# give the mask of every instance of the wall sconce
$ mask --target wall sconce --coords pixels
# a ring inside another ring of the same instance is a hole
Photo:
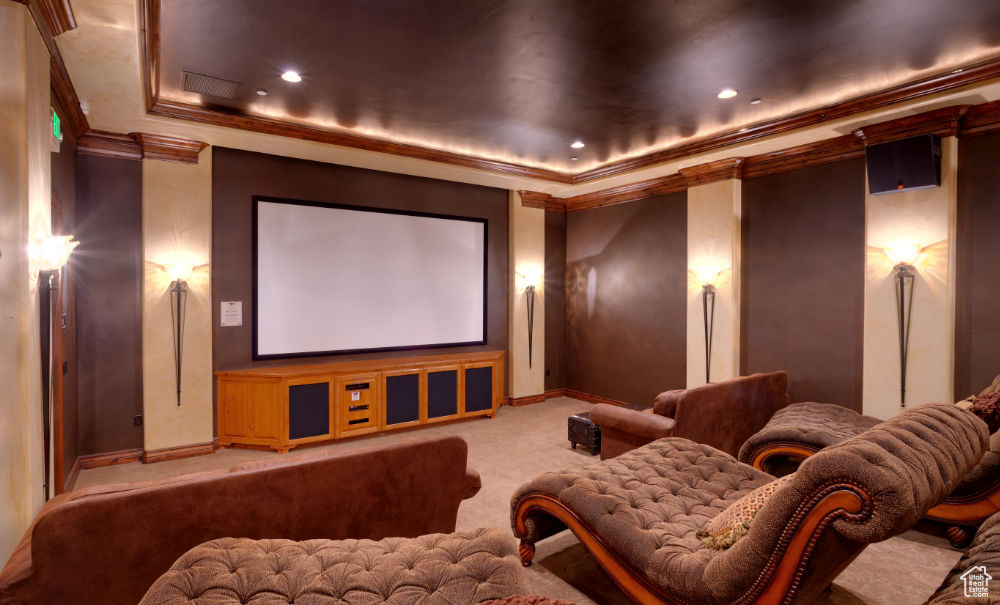
[[[543,277],[541,269],[534,266],[528,266],[515,273],[525,285],[524,289],[525,293],[527,309],[528,353],[529,368],[532,367],[534,307],[536,290],[536,284],[540,285]]]
[[[183,336],[186,316],[187,282],[190,278],[194,268],[193,264],[168,264],[163,267],[168,277],[171,281],[170,291],[174,349],[175,355],[175,367],[177,406],[181,405],[182,355],[183,349]]]
[[[712,344],[714,329],[714,312],[716,292],[715,282],[720,273],[712,269],[704,268],[697,272],[698,279],[702,284],[703,317],[704,325],[705,342],[706,384],[710,382],[710,373]]]
[[[914,264],[919,260],[922,249],[919,244],[906,243],[894,245],[883,250],[894,266],[895,296],[896,300],[899,343],[900,367],[900,407],[905,407],[908,346],[912,313],[913,291],[915,272]]]
[[[72,251],[80,244],[70,235],[64,236],[50,236],[34,243],[29,251],[39,264],[39,279],[45,281],[39,292],[41,356],[42,398],[43,452],[43,500],[47,501],[49,497],[51,442],[50,426],[51,422],[51,388],[52,352],[51,348],[52,338],[52,293],[58,289],[56,279],[62,268],[67,263]]]

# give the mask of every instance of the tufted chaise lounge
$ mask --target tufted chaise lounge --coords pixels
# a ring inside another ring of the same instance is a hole
[[[517,545],[506,532],[493,528],[448,534],[434,534],[411,538],[388,538],[381,540],[258,540],[231,538],[216,539],[189,550],[147,592],[140,605],[185,605],[193,601],[221,605],[262,602],[272,605],[298,603],[339,603],[354,604],[387,603],[405,605],[419,602],[426,605],[468,603],[508,597],[525,591],[517,553]]]
[[[969,547],[944,581],[941,586],[927,602],[927,605],[973,605],[977,603],[1000,603],[1000,551],[1000,512],[987,519],[979,529]],[[965,597],[965,583],[961,577],[975,567],[983,566],[992,577],[992,581],[988,583],[990,599]]]
[[[527,566],[533,557],[535,541],[569,527],[623,590],[638,602],[694,604],[807,602],[832,581],[868,543],[884,540],[913,526],[927,510],[942,500],[977,463],[988,447],[988,426],[971,413],[951,405],[931,404],[907,412],[860,435],[833,446],[805,460],[793,480],[777,491],[761,508],[745,536],[726,551],[706,549],[695,533],[733,502],[774,478],[709,446],[677,438],[664,438],[608,461],[545,474],[521,487],[512,498],[512,525],[521,542],[521,561]]]
[[[782,461],[789,459],[797,461],[858,434],[880,423],[879,419],[863,415],[838,405],[822,403],[796,403],[778,411],[762,430],[750,437],[739,451],[739,460],[762,470],[776,474]],[[942,503],[929,511],[926,518],[946,525],[949,538],[955,546],[964,546],[971,537],[975,527],[1000,510],[1000,431],[992,436],[989,449],[980,462]],[[793,467],[786,464],[782,470],[789,473]]]

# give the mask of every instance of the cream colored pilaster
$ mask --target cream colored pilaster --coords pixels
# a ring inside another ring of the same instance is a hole
[[[941,187],[879,195],[866,194],[866,241],[867,245],[864,332],[863,410],[865,414],[887,419],[903,409],[900,404],[900,364],[894,267],[882,249],[903,244],[918,244],[924,248],[915,265],[906,390],[906,407],[932,402],[948,402],[953,398],[955,298],[955,269],[957,174],[957,138],[948,136],[942,140]]]
[[[211,252],[212,215],[212,148],[201,151],[197,165],[147,159],[143,160],[143,247],[144,251],[143,346],[144,422],[145,447],[147,451],[210,442],[213,438],[212,398],[212,322],[209,260]],[[177,403],[170,286],[171,282],[163,267],[169,264],[189,264],[196,267],[189,279],[183,340],[181,404]]]
[[[3,59],[3,72],[0,78],[0,449],[3,458],[0,462],[0,562],[8,558],[43,502],[43,472],[41,360],[38,263],[29,253],[30,244],[50,235],[51,215],[50,134],[50,57],[24,4],[0,0],[0,55]],[[56,477],[50,473],[50,493],[54,493]]]
[[[510,274],[509,351],[508,366],[511,388],[510,397],[518,398],[544,394],[544,276],[545,249],[544,240],[545,213],[543,209],[524,207],[520,195],[512,190],[509,196],[509,238]],[[527,290],[528,285],[534,285],[535,289],[532,336],[531,364],[529,368]]]
[[[687,387],[705,384],[705,336],[702,287],[706,280],[713,280],[716,289],[711,364],[711,381],[716,382],[737,376],[739,372],[740,339],[739,324],[741,234],[741,180],[729,179],[691,187],[687,190],[687,247],[688,269],[687,344]]]

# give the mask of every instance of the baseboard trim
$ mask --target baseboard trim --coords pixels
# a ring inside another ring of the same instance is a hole
[[[67,476],[61,493],[65,493],[73,490],[79,475],[79,473],[81,466],[81,460],[78,456],[74,461],[69,473]]]
[[[139,461],[143,455],[143,449],[134,449],[122,450],[100,454],[83,455],[78,458],[79,465],[79,469],[87,469]]]
[[[544,395],[545,399],[549,399],[566,396],[566,388],[557,388],[555,389],[550,389],[545,391]]]
[[[630,403],[580,391],[568,388],[565,391],[564,396],[581,400],[592,403],[602,403],[620,406],[626,406],[631,405]]]
[[[208,442],[195,444],[150,450],[145,451],[142,456],[142,462],[147,464],[168,461],[214,453],[217,448],[217,442],[213,440]]]
[[[510,398],[510,402],[509,405],[514,406],[519,406],[539,403],[545,401],[546,397],[544,393],[542,394],[534,395],[516,398]]]

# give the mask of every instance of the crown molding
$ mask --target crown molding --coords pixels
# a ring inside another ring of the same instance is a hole
[[[837,137],[757,155],[747,157],[741,167],[741,179],[756,178],[860,157],[864,157],[864,142],[854,134]]]
[[[133,160],[142,160],[142,154],[141,145],[130,135],[98,130],[90,130],[81,136],[78,142],[77,153],[110,158]]]
[[[971,105],[955,105],[931,111],[865,126],[855,131],[855,135],[862,139],[868,145],[927,134],[935,134],[941,136],[957,136],[960,131],[964,117],[970,109]]]
[[[206,147],[208,143],[170,136],[158,135],[136,132],[129,135],[140,145],[142,159],[152,159],[168,161],[175,161],[190,164],[197,164],[200,152]]]
[[[582,184],[706,152],[818,124],[979,83],[1000,77],[1000,56],[964,68],[956,73],[954,69],[907,82],[897,86],[821,107],[673,146],[640,156],[617,161],[575,174],[495,160],[313,127],[276,119],[210,109],[159,98],[160,28],[160,0],[139,0],[144,93],[148,113],[165,117],[390,154],[563,184]],[[65,2],[69,0],[46,0],[50,2]]]
[[[993,101],[995,102],[985,103],[971,107],[963,119],[960,134],[962,136],[967,136],[1000,131],[1000,101]]]
[[[662,195],[683,191],[687,189],[687,183],[684,177],[678,173],[674,173],[664,176],[570,197],[566,199],[566,207],[568,213],[646,199]]]
[[[688,187],[712,183],[724,180],[741,178],[741,167],[745,158],[737,157],[732,157],[680,169],[678,173],[683,177]]]
[[[37,7],[38,14],[43,20],[46,27],[53,37],[70,30],[75,29],[77,25],[73,11],[69,0],[28,0],[27,3],[32,9],[33,15]]]

